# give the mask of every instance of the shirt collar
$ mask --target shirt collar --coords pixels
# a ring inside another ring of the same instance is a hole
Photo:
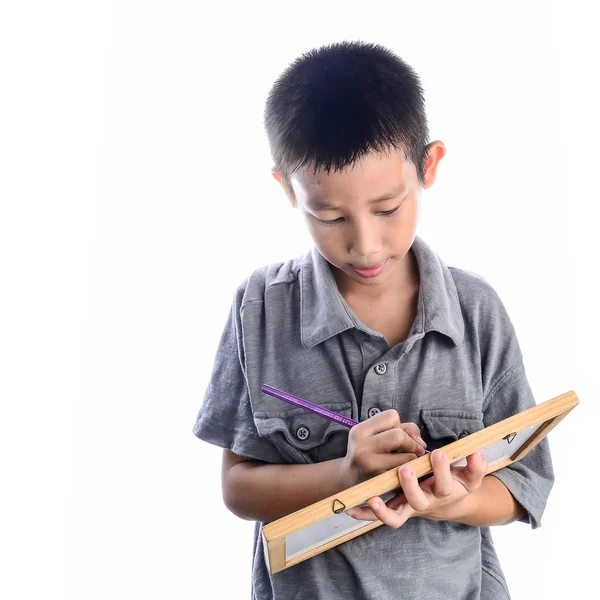
[[[310,348],[352,327],[369,331],[357,318],[349,308],[339,292],[329,264],[314,246],[303,258],[300,272],[301,334],[302,343],[306,348]],[[416,236],[412,246],[417,262],[420,278],[420,288],[417,315],[410,337],[420,337],[430,331],[436,331],[450,337],[455,345],[459,345],[464,337],[464,322],[455,283],[449,269],[419,236]]]

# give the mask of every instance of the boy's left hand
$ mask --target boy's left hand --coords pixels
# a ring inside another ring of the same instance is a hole
[[[399,467],[399,477],[403,491],[385,503],[378,497],[373,497],[368,500],[369,508],[357,506],[345,511],[352,517],[361,520],[379,520],[390,527],[397,528],[401,526],[411,517],[418,516],[434,520],[454,520],[460,513],[458,503],[480,487],[489,466],[485,458],[480,452],[467,457],[467,466],[459,468],[451,468],[446,454],[441,450],[435,450],[431,456],[433,476],[419,483],[415,474],[408,464]]]

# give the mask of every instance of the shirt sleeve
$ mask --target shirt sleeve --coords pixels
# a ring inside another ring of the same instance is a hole
[[[244,370],[243,344],[241,337],[241,326],[238,305],[234,302],[221,337],[214,362],[212,374],[192,432],[200,439],[251,459],[272,463],[285,463],[275,446],[266,438],[259,435],[254,420]]]
[[[502,481],[520,505],[525,509],[526,513],[520,520],[531,525],[535,529],[541,525],[541,518],[550,492],[554,482],[554,477],[548,439],[544,437],[523,459],[490,474]],[[484,425],[488,426],[536,405],[528,382],[522,360],[520,358],[501,375],[484,402]]]

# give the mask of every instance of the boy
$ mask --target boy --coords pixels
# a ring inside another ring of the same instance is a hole
[[[228,508],[241,518],[256,520],[252,599],[351,599],[462,600],[510,598],[492,543],[489,526],[520,520],[538,527],[554,479],[546,440],[515,465],[485,477],[486,461],[480,454],[469,457],[466,468],[451,470],[444,452],[432,452],[434,477],[419,483],[405,462],[507,417],[534,404],[515,333],[503,305],[491,286],[474,274],[445,265],[416,233],[421,188],[431,188],[446,147],[439,141],[429,143],[420,78],[400,58],[380,46],[363,43],[342,43],[316,49],[297,59],[275,82],[266,104],[265,125],[274,161],[273,175],[304,218],[315,245],[304,257],[256,270],[239,288],[216,357],[213,374],[194,428],[197,437],[223,447],[223,497]],[[375,475],[397,467],[404,492],[384,504],[378,497],[369,500],[370,508],[353,508],[348,513],[358,519],[380,519],[385,525],[272,576],[266,570],[259,527]],[[361,421],[350,430],[260,393],[264,382]]]

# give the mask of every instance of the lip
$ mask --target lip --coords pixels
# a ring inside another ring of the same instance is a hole
[[[373,278],[378,276],[383,270],[387,262],[387,258],[385,261],[376,265],[367,267],[358,267],[354,265],[350,264],[350,267],[360,276],[364,278]]]

